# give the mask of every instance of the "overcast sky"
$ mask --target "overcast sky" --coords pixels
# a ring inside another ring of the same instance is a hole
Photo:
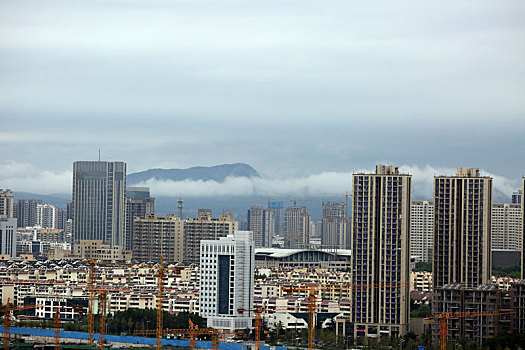
[[[525,1],[392,1],[224,0],[146,0],[96,1],[0,0],[0,187],[45,193],[70,191],[72,161],[96,159],[100,147],[104,159],[127,161],[129,173],[155,167],[176,168],[238,162],[248,163],[270,180],[315,179],[320,174],[347,174],[359,169],[372,169],[376,163],[398,164],[425,175],[458,167],[477,167],[501,177],[509,193],[525,172]],[[318,182],[335,180],[330,176]]]

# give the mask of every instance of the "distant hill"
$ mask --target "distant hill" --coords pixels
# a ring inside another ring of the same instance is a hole
[[[152,169],[127,175],[127,186],[132,186],[148,180],[152,178],[159,180],[169,180],[174,181],[195,180],[223,182],[228,177],[256,177],[260,175],[249,165],[242,163],[237,163],[235,164],[226,164],[209,167],[204,167],[202,166],[185,169]]]
[[[55,206],[60,208],[64,208],[68,200],[71,200],[71,195],[65,194],[56,194],[44,195],[26,192],[13,191],[13,193],[15,202],[21,199],[29,199],[42,200],[42,203],[47,204],[51,204]]]

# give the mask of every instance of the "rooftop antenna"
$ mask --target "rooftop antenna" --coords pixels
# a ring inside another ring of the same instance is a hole
[[[101,159],[101,151],[99,148],[98,153],[98,160],[100,163]]]

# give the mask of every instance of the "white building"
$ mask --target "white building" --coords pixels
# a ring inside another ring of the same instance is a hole
[[[433,236],[434,232],[433,231],[433,212],[434,214],[433,206],[433,202],[425,201],[412,201],[410,223],[410,256],[415,258],[415,262],[423,261],[428,262],[432,262]]]
[[[44,228],[53,228],[51,229],[57,228],[57,209],[55,206],[48,204],[37,204],[37,226]]]
[[[520,251],[522,247],[522,211],[521,204],[511,204],[505,203],[497,204],[492,204],[491,232],[492,238],[491,240],[492,250],[511,250]]]
[[[253,235],[251,231],[235,231],[233,236],[222,237],[218,240],[202,240],[200,244],[200,265],[201,271],[199,304],[201,316],[207,318],[207,326],[209,327],[233,330],[237,329],[252,328],[253,313],[248,311],[239,314],[240,309],[249,310],[253,309],[254,283],[254,248]]]
[[[9,218],[5,215],[0,215],[0,255],[8,255],[13,258],[16,257],[16,252],[17,230],[17,218]]]

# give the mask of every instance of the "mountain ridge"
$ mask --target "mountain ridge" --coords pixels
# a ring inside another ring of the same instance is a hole
[[[244,163],[234,163],[232,164],[224,164],[208,167],[202,166],[198,166],[185,169],[165,169],[159,168],[149,169],[144,171],[133,173],[127,175],[127,185],[131,186],[145,182],[150,179],[154,179],[164,181],[168,180],[175,181],[193,180],[196,181],[211,181],[222,182],[229,177],[260,177],[256,170],[249,165]]]

